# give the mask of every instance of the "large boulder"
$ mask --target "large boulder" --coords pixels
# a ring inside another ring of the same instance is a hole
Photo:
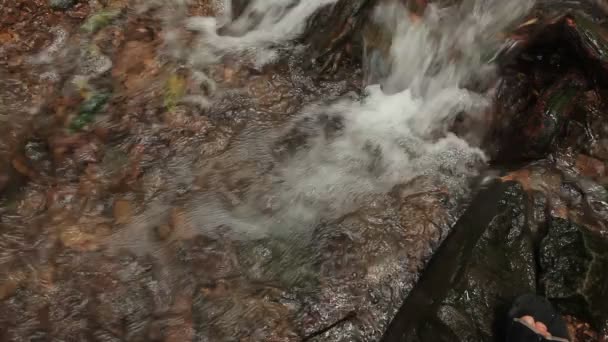
[[[500,201],[500,210],[490,223],[473,248],[470,258],[464,262],[462,271],[440,306],[436,316],[435,325],[443,326],[443,330],[451,332],[452,336],[451,341],[489,341],[497,334],[500,327],[496,326],[514,298],[524,293],[534,292],[536,287],[536,274],[532,236],[528,228],[525,213],[525,195],[519,186],[514,185],[505,191],[505,196]],[[420,331],[425,341],[432,341],[431,325],[424,324]]]
[[[594,186],[591,180],[574,180],[569,176],[560,176],[560,170],[544,167],[516,172],[518,183],[511,182],[494,184],[481,191],[433,257],[417,285],[410,293],[384,336],[384,341],[498,341],[505,334],[501,329],[513,299],[524,293],[536,293],[546,296],[563,314],[573,316],[590,323],[600,333],[608,333],[608,234],[605,227],[606,217],[601,198],[606,191]]]
[[[495,333],[494,324],[507,309],[509,302],[520,294],[536,291],[536,274],[532,234],[527,227],[524,190],[518,183],[496,183],[481,191],[473,201],[470,207],[454,227],[452,233],[436,253],[418,284],[412,291],[384,336],[384,341],[489,341]]]

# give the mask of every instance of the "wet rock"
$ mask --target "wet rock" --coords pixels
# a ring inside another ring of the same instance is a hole
[[[608,270],[608,239],[605,234],[590,231],[587,227],[562,218],[551,217],[549,221],[548,233],[541,243],[540,253],[540,266],[541,270],[540,281],[541,286],[547,297],[555,302],[562,311],[591,320],[595,325],[604,329],[608,328]]]
[[[138,215],[151,200],[173,205],[173,191],[183,195],[190,182],[189,168],[199,169],[198,160],[224,150],[241,127],[239,123],[259,121],[257,110],[284,115],[300,104],[300,99],[317,95],[290,90],[308,82],[309,77],[261,77],[245,82],[237,67],[222,69],[225,82],[252,91],[244,95],[222,95],[230,110],[224,110],[218,103],[209,116],[215,126],[208,140],[187,139],[176,133],[184,130],[206,135],[206,121],[197,120],[198,113],[171,111],[160,117],[163,79],[169,72],[157,58],[159,45],[152,42],[152,32],[142,32],[141,37],[116,46],[116,53],[103,52],[113,57],[111,65],[103,55],[83,62],[93,76],[105,73],[110,66],[116,86],[116,100],[105,105],[92,105],[84,113],[93,113],[104,107],[110,116],[105,127],[94,126],[97,136],[109,145],[95,147],[86,135],[57,142],[53,147],[64,150],[67,159],[85,162],[96,183],[80,194],[74,189],[78,174],[60,167],[49,183],[55,185],[52,209],[81,208],[73,204],[87,196],[87,206],[103,212],[105,220],[114,213],[114,224],[125,224],[117,229],[133,229],[134,239],[117,244],[131,248],[147,248],[148,228],[156,227],[159,243],[151,247],[158,258],[153,268],[134,259],[119,263],[96,259],[103,251],[92,253],[112,230],[110,223],[77,222],[72,225],[61,225],[57,246],[46,252],[57,264],[57,279],[49,298],[35,298],[21,294],[17,300],[0,303],[0,316],[9,318],[10,325],[1,319],[3,327],[22,329],[5,340],[34,337],[34,329],[49,329],[48,339],[151,340],[187,340],[300,341],[304,336],[319,341],[376,341],[400,303],[414,285],[427,260],[450,229],[457,213],[444,207],[445,197],[436,193],[391,195],[335,222],[323,223],[315,230],[312,247],[300,239],[267,243],[251,240],[252,252],[244,253],[242,243],[226,239],[208,240],[193,235],[207,232],[215,227],[199,225],[185,210],[173,210],[165,215]],[[469,252],[466,277],[459,286],[482,283],[485,293],[449,297],[441,307],[437,334],[450,337],[460,321],[462,329],[477,326],[467,306],[471,300],[477,306],[494,291],[495,280],[478,269],[487,267],[491,276],[506,277],[498,271],[508,266],[517,274],[528,275],[527,237],[516,205],[505,199],[508,213],[501,216],[500,225],[477,237],[469,236],[470,229],[462,229]],[[341,1],[334,7],[340,15],[328,18],[334,35],[316,31],[330,45],[324,58],[344,47],[352,18],[357,16],[358,6],[374,1]],[[146,192],[145,203],[138,197],[123,193],[140,177]],[[489,252],[502,239],[508,243],[499,245],[496,254],[522,252],[513,257],[515,265],[503,265],[513,260]],[[106,17],[99,17],[83,29],[94,31],[109,23]],[[249,184],[225,181],[230,191],[243,191]],[[343,86],[328,86],[313,91],[339,94]],[[173,164],[163,162],[166,156],[188,156]],[[538,221],[542,223],[545,202],[538,202]],[[504,263],[494,268],[482,253],[491,254],[494,261]],[[91,117],[83,117],[76,127],[89,124]],[[528,287],[529,276],[514,280]],[[144,178],[157,170],[160,180]],[[249,168],[245,162],[237,161],[234,168]],[[159,120],[165,120],[166,128],[159,132]],[[248,2],[233,0],[233,6],[243,6]],[[50,314],[36,309],[50,305]],[[191,201],[192,207],[199,207],[203,203]],[[115,201],[111,213],[112,198],[126,198]],[[179,180],[180,191],[172,189]],[[240,201],[238,194],[228,200]],[[129,110],[119,107],[128,102]],[[218,166],[218,173],[227,172]]]
[[[78,1],[79,0],[49,0],[49,4],[52,9],[59,10],[65,10],[69,9],[75,5]]]
[[[330,67],[334,72],[341,58],[345,53],[352,52],[353,45],[358,45],[359,31],[362,26],[367,20],[367,13],[377,1],[371,0],[340,0],[331,6],[328,6],[318,12],[309,19],[308,25],[315,28],[308,30],[304,39],[310,43],[311,49],[312,62],[317,62],[321,63],[321,69],[324,70]]]
[[[608,98],[605,89],[603,90],[597,90],[589,91],[579,98],[579,102],[577,110],[579,114],[578,121],[585,133],[579,135],[579,140],[578,149],[584,153],[596,158],[604,160],[608,160],[608,126],[605,117],[608,108],[606,101]]]
[[[606,172],[606,167],[605,163],[597,159],[582,154],[577,157],[575,164],[576,169],[582,176],[591,178],[596,179],[605,176]]]
[[[259,285],[247,285],[238,280],[227,283],[220,283],[202,288],[198,291],[192,303],[195,332],[195,340],[204,341],[226,341],[230,340],[251,341],[293,341],[300,340],[292,329],[291,316],[286,306],[281,304],[281,293],[278,289]],[[233,324],[236,319],[239,323],[238,325]],[[215,322],[210,324],[206,322]]]
[[[509,133],[509,129],[513,122],[513,118],[521,113],[526,111],[532,102],[533,103],[534,98],[529,90],[531,86],[531,81],[525,73],[518,73],[511,73],[504,76],[498,87],[494,102],[495,114],[492,118],[491,130],[486,136],[486,140],[483,144],[492,158],[503,157],[504,141],[510,140]]]
[[[373,21],[367,21],[363,27],[362,33],[363,45],[363,72],[365,85],[377,84],[381,80],[385,79],[390,74],[390,63],[392,62],[389,57],[389,52],[392,42],[392,33],[386,24],[377,23]]]
[[[511,138],[504,141],[509,143],[504,152],[513,159],[528,159],[541,158],[555,149],[558,142],[558,138],[564,131],[564,127],[570,118],[578,97],[584,88],[583,82],[577,74],[570,74],[546,90],[540,97],[531,111],[517,116],[514,120],[514,124],[510,133]]]
[[[496,331],[494,325],[508,309],[509,302],[522,293],[534,292],[536,287],[534,251],[532,237],[527,226],[524,191],[519,184],[510,182],[491,185],[479,194],[434,256],[419,282],[412,291],[384,336],[384,341],[491,341]]]
[[[303,257],[318,256],[319,271],[308,272],[307,278],[318,279],[317,285],[309,280],[314,292],[304,294],[303,306],[297,320],[303,335],[313,341],[378,341],[402,301],[416,282],[421,271],[453,223],[456,212],[443,193],[421,186],[422,191],[412,193],[411,185],[394,190],[391,196],[376,196],[359,211],[342,219],[339,224],[330,224],[316,230],[312,253],[302,253]],[[425,180],[418,180],[419,186]]]
[[[540,191],[532,191],[529,195],[530,200],[530,204],[528,214],[528,222],[529,228],[534,238],[535,243],[539,241],[542,236],[544,232],[547,215],[547,208],[549,200],[545,194]]]
[[[518,85],[511,82],[511,88],[500,87],[497,98],[498,125],[506,123],[511,126],[507,135],[491,134],[492,138],[501,141],[505,148],[498,155],[501,160],[510,159],[539,159],[558,148],[572,148],[594,157],[606,156],[605,125],[604,115],[606,107],[602,102],[605,75],[608,68],[608,36],[594,16],[592,11],[584,15],[578,11],[574,14],[562,15],[566,12],[561,9],[561,15],[549,15],[546,19],[553,17],[546,23],[538,23],[530,26],[543,27],[541,33],[532,38],[525,39],[523,53],[519,54],[517,61],[506,70],[510,73],[513,66],[521,76],[530,80],[525,84]],[[519,108],[512,106],[518,104],[518,100],[529,103]],[[525,150],[519,147],[526,145]],[[511,77],[507,74],[506,81]]]
[[[608,330],[608,302],[605,298],[608,291],[608,240],[600,201],[606,195],[598,195],[583,189],[580,184],[566,177],[548,181],[553,173],[548,170],[535,172],[536,176],[526,175],[524,185],[507,183],[506,188],[490,188],[481,192],[457,224],[431,261],[418,284],[412,291],[386,333],[384,341],[493,341],[502,334],[500,323],[514,298],[523,293],[538,293],[546,296],[564,313],[591,324],[591,329],[601,334]]]
[[[608,71],[608,43],[606,40],[606,32],[602,30],[600,26],[595,23],[591,20],[579,14],[577,14],[568,16],[565,20],[566,35],[573,41],[574,45],[582,54],[584,56],[588,58],[595,64],[601,68],[604,72]]]
[[[500,315],[497,311],[508,308],[509,303],[518,295],[527,292],[535,292],[535,264],[532,240],[526,226],[523,192],[519,186],[514,186],[505,194],[502,211],[495,217],[476,244],[460,278],[441,305],[437,317],[439,326],[443,326],[455,334],[453,341],[465,341],[469,340],[490,341],[495,333],[493,325],[498,320]],[[419,332],[424,336],[425,328]]]
[[[237,18],[241,16],[245,10],[250,1],[246,0],[234,0],[231,2],[232,8],[231,7],[232,13],[233,18]]]

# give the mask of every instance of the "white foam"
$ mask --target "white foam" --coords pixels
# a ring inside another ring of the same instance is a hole
[[[448,8],[429,7],[422,20],[411,22],[405,14],[405,9],[395,5],[380,6],[375,14],[375,19],[394,28],[388,77],[381,82],[384,92],[378,84],[368,87],[366,97],[361,101],[345,99],[329,105],[318,105],[306,108],[281,130],[270,128],[245,132],[222,156],[208,162],[199,172],[214,188],[189,202],[184,211],[184,217],[195,233],[213,234],[220,229],[224,235],[228,230],[234,239],[254,239],[270,236],[291,237],[304,244],[319,223],[336,219],[356,209],[370,195],[390,191],[395,185],[407,183],[421,176],[429,178],[435,186],[445,188],[455,198],[467,192],[467,180],[476,174],[485,161],[484,152],[448,131],[456,116],[464,112],[471,116],[481,113],[489,103],[486,96],[461,88],[471,76],[486,70],[485,58],[500,46],[499,34],[531,8],[533,2],[526,0],[463,0],[460,5]],[[190,56],[191,63],[210,63],[229,53],[243,53],[251,50],[268,48],[295,38],[303,31],[306,19],[321,7],[334,2],[333,0],[295,2],[283,0],[257,0],[232,25],[236,31],[243,30],[242,35],[229,37],[218,35],[216,18],[194,18],[188,21],[188,28],[200,32],[199,45]],[[252,183],[242,189],[244,193],[235,203],[227,206],[221,186],[224,170],[214,171],[218,165],[238,170]],[[294,128],[306,134],[305,147],[278,162],[273,154],[273,145]],[[325,118],[336,121],[340,127],[331,134],[326,134]],[[250,22],[253,12],[263,14],[255,23]]]
[[[187,28],[198,33],[198,43],[190,57],[190,64],[195,65],[207,65],[228,54],[235,55],[245,55],[253,57],[255,65],[259,65],[275,60],[268,57],[274,54],[269,50],[272,46],[293,40],[299,36],[305,29],[308,18],[321,8],[336,2],[336,0],[309,0],[305,1],[283,0],[253,0],[246,8],[242,14],[227,26],[227,30],[238,35],[218,35],[218,28],[222,26],[225,16],[220,17],[220,20],[212,17],[193,17],[188,19],[186,23]]]

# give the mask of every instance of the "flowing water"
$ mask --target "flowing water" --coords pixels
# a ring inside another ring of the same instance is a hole
[[[489,62],[502,47],[501,34],[530,10],[532,1],[466,0],[455,6],[430,5],[422,18],[413,18],[400,3],[386,1],[375,8],[369,20],[392,31],[389,54],[370,65],[384,69],[385,78],[360,90],[361,73],[351,71],[320,82],[304,66],[310,51],[297,40],[317,11],[326,10],[336,0],[254,0],[234,19],[230,1],[208,3],[215,16],[194,16],[187,0],[129,2],[123,31],[109,27],[102,38],[56,29],[54,42],[28,61],[39,79],[58,85],[57,97],[106,88],[105,76],[111,74],[115,95],[88,133],[52,134],[47,143],[39,136],[49,128],[36,128],[25,150],[31,165],[23,172],[30,180],[20,193],[4,200],[0,234],[2,277],[0,320],[7,341],[35,337],[62,340],[194,340],[198,341],[377,340],[439,242],[443,239],[468,198],[470,182],[487,163],[483,147],[474,145],[485,132],[476,128],[459,137],[450,131],[457,119],[485,120],[493,87],[478,92],[464,87],[473,80],[497,78]],[[153,48],[134,39],[112,46],[113,39],[128,37],[137,20],[159,23]],[[16,112],[18,86],[0,93],[0,103],[11,102],[0,115],[0,122]],[[92,41],[115,47],[111,56],[84,47]],[[172,84],[180,88],[178,100],[166,99]],[[122,76],[138,68],[146,70],[138,76]],[[39,120],[49,112],[33,114]],[[61,102],[51,112],[58,114]]]
[[[405,12],[405,8],[393,4],[379,7],[375,14],[378,20],[398,20],[391,52],[393,60],[389,77],[384,82],[384,90],[378,85],[369,86],[361,97],[336,99],[329,104],[318,103],[304,107],[280,128],[253,125],[242,132],[222,155],[202,161],[200,169],[194,168],[188,176],[204,178],[208,186],[205,193],[190,199],[185,215],[195,229],[190,234],[202,233],[209,234],[223,225],[234,239],[257,239],[276,235],[306,241],[315,227],[323,221],[333,221],[356,209],[366,196],[389,192],[395,185],[407,183],[420,176],[429,176],[437,186],[444,186],[455,198],[466,192],[466,178],[474,176],[484,161],[483,151],[448,131],[458,114],[481,115],[488,104],[487,96],[461,88],[465,82],[484,67],[488,53],[496,52],[501,43],[497,38],[506,27],[527,12],[531,4],[469,1],[457,8],[439,9],[431,7],[422,23],[413,23],[404,18],[388,18],[394,13]],[[296,46],[268,47],[288,42],[303,30],[307,16],[332,1],[297,3],[290,1],[257,1],[250,5],[243,15],[231,23],[239,31],[249,27],[241,36],[218,36],[216,18],[188,18],[188,27],[197,32],[195,48],[184,53],[189,66],[200,69],[228,55],[234,55],[258,65],[263,62],[268,63],[267,56],[283,53],[299,53]],[[226,206],[217,192],[221,177],[234,165],[242,170],[234,181],[243,183],[233,205]],[[142,229],[164,220],[162,199],[140,218],[133,227],[124,227],[125,231]],[[298,135],[296,142],[286,141],[293,135]],[[256,24],[243,19],[256,17],[257,12]]]

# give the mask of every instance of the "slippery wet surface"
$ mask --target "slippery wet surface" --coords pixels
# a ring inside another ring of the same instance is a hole
[[[278,63],[258,70],[234,60],[210,68],[207,75],[194,75],[174,61],[181,56],[167,56],[166,28],[155,11],[134,15],[120,2],[75,5],[66,12],[50,10],[45,2],[15,5],[4,2],[3,6],[2,47],[3,80],[0,91],[2,130],[2,186],[0,318],[1,340],[78,340],[257,341],[356,338],[377,338],[426,260],[453,220],[453,211],[443,194],[417,193],[414,188],[370,197],[358,202],[366,208],[319,223],[302,237],[277,232],[241,237],[210,224],[226,222],[226,208],[239,206],[249,186],[264,187],[259,181],[268,171],[307,139],[292,133],[298,122],[280,128],[304,105],[348,94],[357,98],[362,76],[356,66],[345,65],[333,76],[324,78],[303,69],[304,62],[298,54],[284,56]],[[121,11],[112,25],[90,24],[94,12]],[[213,9],[201,2],[190,9],[197,14],[210,15]],[[316,335],[336,324],[345,326],[338,334]],[[179,104],[179,98],[189,94],[191,103]],[[259,202],[263,210],[273,210],[271,203]],[[329,123],[312,122],[312,130]]]
[[[248,35],[246,23],[236,23],[225,30],[236,39],[222,43],[206,33],[208,21],[182,21],[191,16],[224,16],[221,1],[163,2],[149,1],[79,1],[64,10],[52,10],[45,0],[15,3],[0,0],[0,192],[0,340],[201,341],[377,341],[420,275],[421,270],[462,212],[469,190],[461,186],[483,162],[480,151],[455,138],[418,140],[393,127],[403,122],[391,118],[390,102],[431,112],[442,108],[421,105],[415,100],[385,97],[361,105],[363,72],[353,60],[342,59],[332,75],[310,66],[306,47],[279,40],[297,37],[296,27],[261,21],[272,29]],[[299,15],[309,14],[314,6],[332,1],[310,1],[309,6],[294,7]],[[364,120],[345,119],[340,115],[349,110],[362,112]],[[475,54],[462,62],[465,72],[474,67]],[[409,122],[436,125],[407,113]],[[443,89],[436,80],[419,88]],[[472,98],[465,109],[475,110],[478,99]],[[423,143],[423,153],[407,139]],[[401,161],[401,147],[412,163]],[[383,135],[396,137],[397,142],[383,140]],[[456,113],[448,112],[443,119],[450,121]],[[403,80],[393,79],[393,86],[401,87]],[[378,146],[361,140],[375,138]],[[356,131],[367,127],[371,133]]]

